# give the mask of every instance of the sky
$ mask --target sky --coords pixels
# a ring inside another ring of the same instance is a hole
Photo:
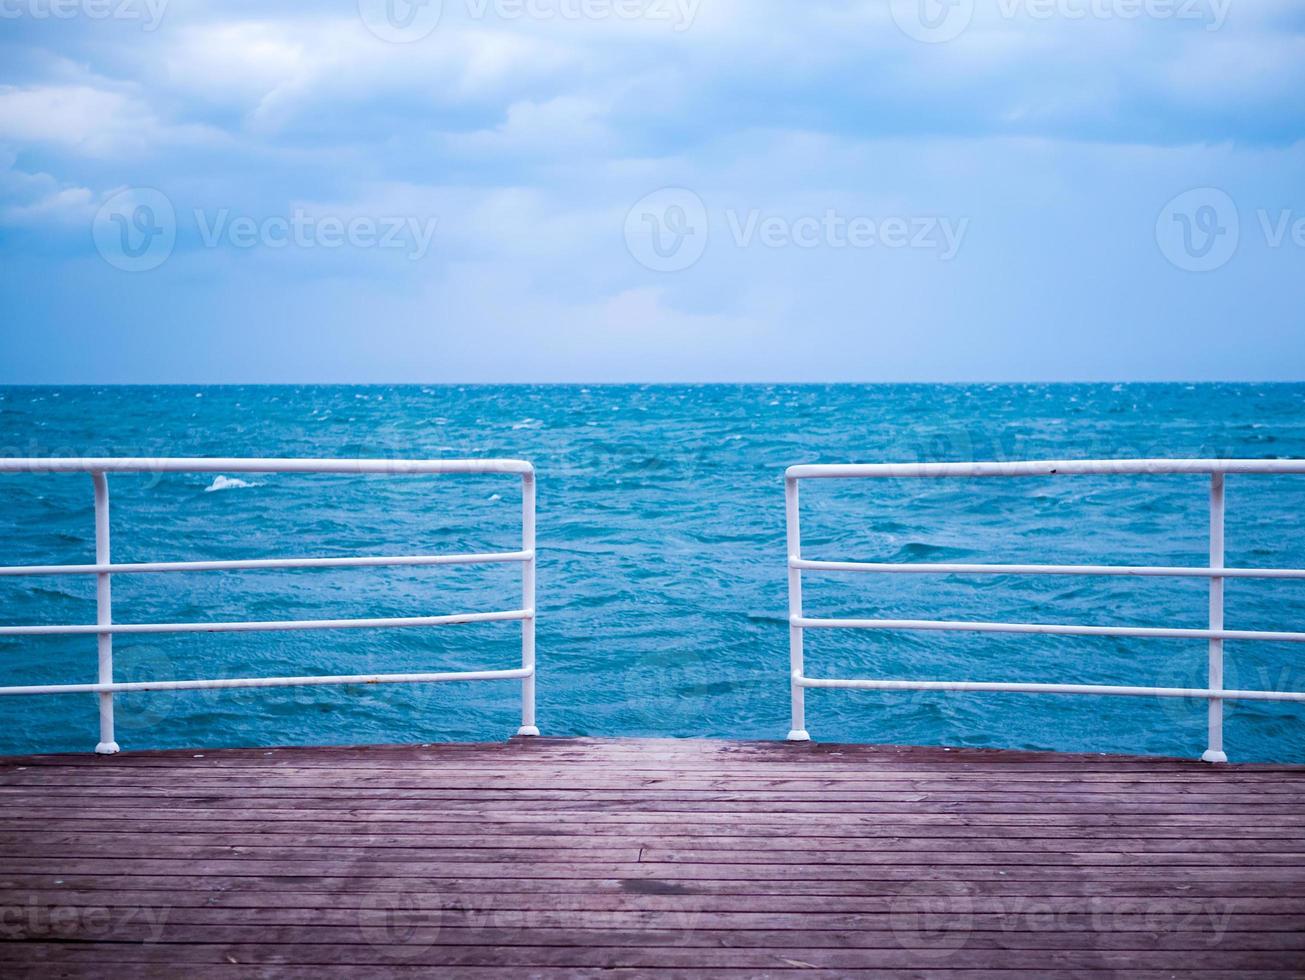
[[[68,0],[0,0],[0,383],[1158,380],[1305,380],[1305,5],[1296,0]]]

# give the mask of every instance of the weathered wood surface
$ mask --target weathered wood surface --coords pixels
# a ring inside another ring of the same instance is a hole
[[[1116,972],[1131,976],[1284,977],[1305,975],[1305,766],[1213,766],[1177,760],[924,748],[653,740],[536,740],[487,745],[182,751],[0,759],[0,975],[349,977],[430,974],[452,977],[846,976],[872,972],[962,978]]]

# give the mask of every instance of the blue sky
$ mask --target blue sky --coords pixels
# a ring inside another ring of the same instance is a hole
[[[328,0],[316,3],[227,0],[0,0],[0,382],[939,380],[1305,379],[1305,6],[1292,0],[460,0]]]

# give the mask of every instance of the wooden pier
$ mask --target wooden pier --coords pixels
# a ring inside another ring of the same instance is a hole
[[[1182,760],[975,750],[705,741],[516,739],[504,744],[177,751],[0,759],[0,969],[5,976],[273,976],[323,978],[431,974],[443,977],[844,977],[877,972],[962,978],[1118,973],[1140,977],[1300,977],[1305,975],[1305,766],[1211,766]]]

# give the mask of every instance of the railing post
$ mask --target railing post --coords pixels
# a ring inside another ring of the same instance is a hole
[[[810,741],[805,726],[804,695],[805,689],[798,682],[804,671],[803,629],[793,621],[802,616],[801,569],[793,566],[793,561],[800,558],[801,545],[800,541],[798,479],[786,476],[785,485],[786,513],[786,544],[787,552],[790,631],[791,728],[787,736],[788,741]]]
[[[522,667],[531,672],[522,679],[522,724],[518,731],[520,736],[539,736],[535,715],[535,601],[536,583],[535,478],[533,471],[522,475],[522,550],[530,552],[530,556],[522,565],[523,607],[529,614],[522,622]]]
[[[93,472],[95,515],[95,552],[97,565],[105,565],[111,562],[110,551],[109,502],[107,479],[103,472]],[[113,693],[103,691],[99,696],[100,735],[95,751],[100,754],[111,754],[120,751],[114,737],[114,714]],[[106,626],[112,624],[111,575],[106,572],[97,572],[97,625]],[[97,633],[98,655],[98,683],[113,684],[113,642],[112,633]]]
[[[1224,543],[1224,473],[1216,472],[1211,475],[1210,493],[1209,566],[1212,570],[1225,568]],[[1213,763],[1228,761],[1223,744],[1223,698],[1210,696],[1208,700],[1208,747],[1202,756],[1203,761]],[[1209,630],[1214,631],[1224,629],[1224,577],[1212,575],[1209,579]],[[1208,645],[1208,688],[1212,691],[1223,691],[1223,639],[1211,638]]]

